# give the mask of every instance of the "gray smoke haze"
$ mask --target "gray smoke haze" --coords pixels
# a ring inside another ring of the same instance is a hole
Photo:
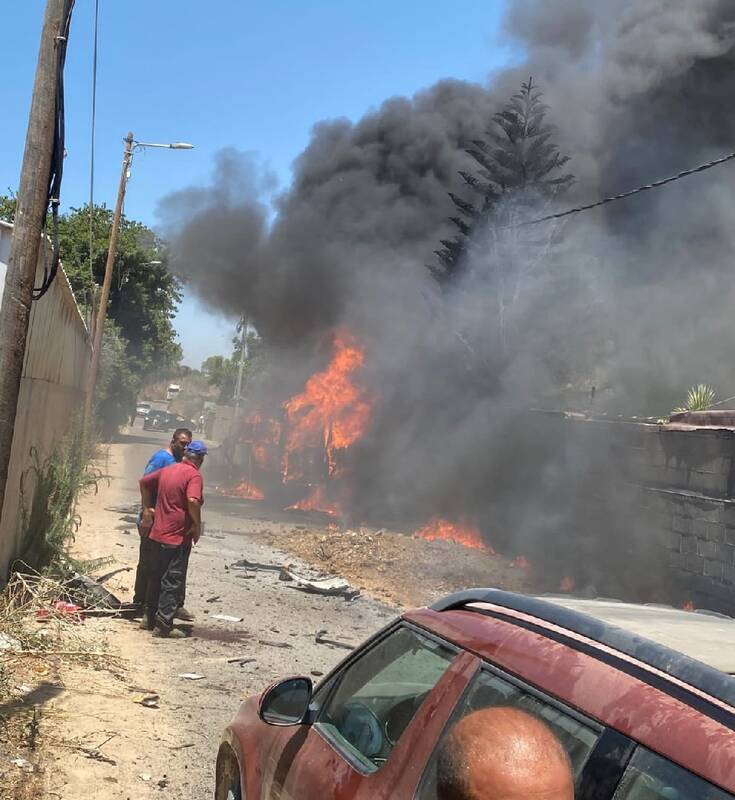
[[[422,519],[434,513],[473,515],[495,542],[533,551],[559,550],[576,503],[574,493],[590,493],[589,483],[562,490],[570,472],[599,478],[610,451],[602,445],[593,464],[555,439],[543,440],[523,412],[532,406],[580,402],[581,387],[598,386],[598,409],[638,415],[667,413],[695,382],[711,382],[724,394],[735,394],[732,323],[735,174],[729,165],[605,209],[573,217],[554,229],[562,238],[552,257],[530,266],[523,246],[513,255],[529,273],[513,311],[514,345],[506,358],[498,359],[497,290],[487,275],[498,250],[482,247],[473,276],[443,298],[425,268],[442,238],[451,234],[449,190],[467,196],[457,172],[474,166],[463,149],[486,132],[492,115],[530,74],[542,88],[576,184],[560,205],[628,189],[730,151],[735,143],[735,5],[725,0],[557,0],[513,0],[504,28],[527,52],[526,63],[495,76],[487,87],[447,79],[409,99],[393,98],[355,124],[343,119],[316,124],[310,144],[295,162],[293,184],[276,199],[273,220],[266,201],[275,189],[253,156],[228,150],[219,156],[210,186],[174,194],[160,208],[179,271],[208,305],[234,316],[247,312],[283,366],[269,401],[277,405],[318,362],[318,343],[341,323],[353,329],[369,349],[365,380],[380,398],[370,434],[355,452],[354,514]],[[577,395],[549,394],[569,374],[577,382]]]

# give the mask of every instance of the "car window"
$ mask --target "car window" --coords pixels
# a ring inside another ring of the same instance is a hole
[[[416,797],[422,800],[436,800],[436,758],[443,739],[459,720],[477,710],[493,707],[511,707],[520,709],[543,721],[557,736],[567,751],[576,779],[581,772],[602,731],[600,726],[557,701],[514,679],[489,669],[483,669],[478,674],[461,701],[429,761]]]
[[[733,795],[717,788],[686,770],[643,748],[639,747],[634,754],[614,796],[614,800],[732,800]]]
[[[375,771],[384,763],[426,697],[446,671],[455,654],[452,649],[407,627],[401,627],[382,639],[363,655],[347,666],[338,678],[336,687],[319,713],[316,726],[344,751],[358,767],[367,772]]]

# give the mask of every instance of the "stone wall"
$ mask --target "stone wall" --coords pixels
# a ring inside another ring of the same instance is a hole
[[[593,521],[593,530],[610,541],[593,551],[599,567],[642,572],[652,591],[638,599],[696,606],[735,615],[735,429],[681,424],[658,425],[602,421],[562,414],[552,426],[562,425],[567,446],[572,450],[571,464],[582,464],[589,474],[590,459],[579,454],[604,453],[592,476],[600,490],[580,499],[579,516]],[[573,483],[582,479],[571,470],[569,478]],[[617,558],[616,548],[625,550],[622,558]],[[589,486],[591,477],[587,473],[585,486]]]

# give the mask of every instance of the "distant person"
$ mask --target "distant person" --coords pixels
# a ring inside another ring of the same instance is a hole
[[[205,424],[205,416],[201,415],[198,420],[198,433],[202,433],[204,432]]]
[[[141,526],[155,550],[155,571],[150,572],[146,596],[146,616],[155,622],[153,636],[165,637],[182,633],[173,629],[173,622],[179,609],[182,590],[185,584],[191,547],[201,536],[201,507],[203,503],[203,482],[200,470],[207,453],[206,444],[194,439],[187,447],[181,462],[145,475],[140,481],[143,510]],[[156,498],[155,507],[152,502],[155,494]]]
[[[568,757],[561,743],[543,722],[523,711],[509,707],[496,707],[475,711],[458,722],[441,745],[437,763],[437,800],[552,800],[574,800],[574,779]]]
[[[148,583],[151,571],[155,569],[155,557],[157,553],[156,547],[149,541],[147,536],[141,528],[140,523],[141,519],[139,514],[138,531],[140,536],[139,559],[136,574],[133,603],[143,609],[144,613],[141,627],[153,628],[153,620],[148,619],[145,613],[145,600]],[[179,462],[182,460],[185,450],[192,440],[192,432],[186,428],[178,428],[174,432],[170,443],[168,447],[155,452],[148,461],[143,474],[146,475]],[[184,608],[185,596],[185,584],[183,585],[179,612],[179,618],[186,620],[193,620],[193,615]],[[152,497],[152,504],[155,508],[156,496]]]

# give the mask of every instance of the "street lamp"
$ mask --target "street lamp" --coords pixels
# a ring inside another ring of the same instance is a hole
[[[189,150],[194,148],[194,145],[184,142],[177,142],[165,144],[159,143],[151,143],[135,141],[133,146],[143,148],[143,147],[160,148],[183,150]]]
[[[90,425],[93,400],[99,366],[100,353],[115,260],[118,234],[127,183],[129,178],[134,150],[150,147],[183,150],[193,149],[193,145],[183,142],[164,144],[140,142],[135,140],[131,131],[124,140],[125,146],[120,180],[116,205],[112,223],[104,278],[100,293],[98,310],[93,333],[93,347],[87,383],[84,416],[84,426]],[[161,264],[160,260],[149,264]]]

